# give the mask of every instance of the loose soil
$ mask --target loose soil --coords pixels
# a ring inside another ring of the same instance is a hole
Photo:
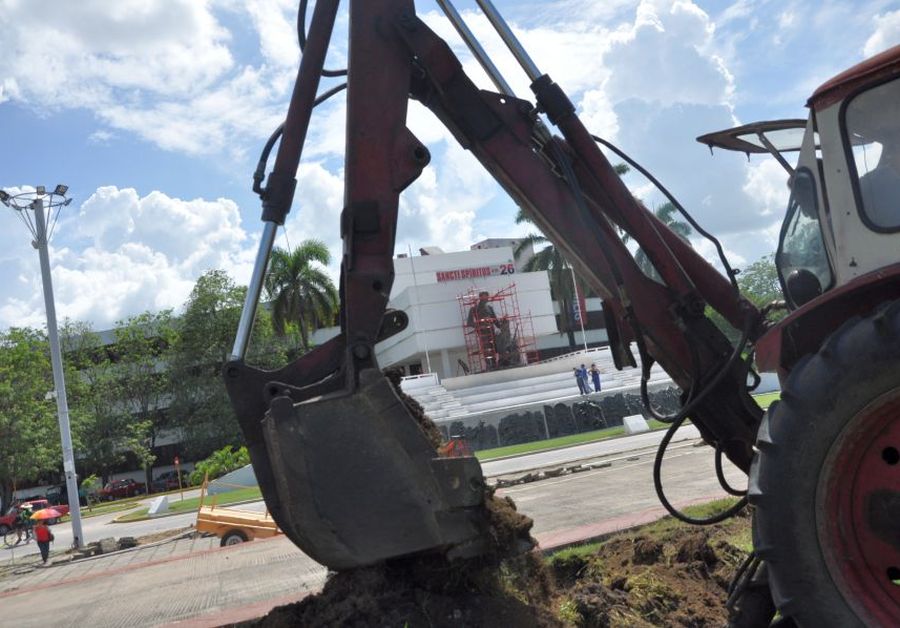
[[[144,535],[145,536],[136,537],[137,545],[145,545],[170,538],[177,535],[186,534],[193,530],[193,526],[188,526],[182,528],[165,530],[160,532]]]
[[[449,561],[441,554],[389,561],[382,565],[331,574],[321,592],[293,604],[279,607],[260,619],[242,625],[266,628],[306,627],[389,627],[393,628],[482,626],[517,627],[721,626],[727,621],[726,590],[732,574],[746,555],[729,540],[746,534],[749,520],[744,517],[701,530],[674,523],[651,524],[631,533],[611,538],[592,553],[570,554],[549,558],[529,549],[536,544],[530,534],[532,520],[516,511],[513,500],[496,496],[493,489],[485,488],[488,552],[476,559]],[[437,430],[418,404],[399,390],[399,375],[386,372],[425,433],[438,447]]]
[[[737,568],[746,556],[742,541],[748,537],[750,518],[745,514],[724,523],[701,529],[677,524],[670,518],[611,538],[587,555],[569,554],[550,559],[557,587],[556,593],[561,616],[572,625],[590,627],[626,627],[673,626],[701,627],[726,625],[728,618],[726,603],[728,586]]]

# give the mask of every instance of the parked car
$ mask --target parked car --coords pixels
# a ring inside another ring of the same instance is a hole
[[[188,473],[184,471],[177,472],[173,470],[162,473],[154,480],[151,485],[153,492],[162,492],[190,486]],[[179,473],[181,477],[181,482],[179,486]]]
[[[144,493],[145,489],[144,485],[139,483],[134,480],[130,479],[116,480],[109,482],[99,491],[98,495],[101,500],[111,501],[111,500],[136,496]]]

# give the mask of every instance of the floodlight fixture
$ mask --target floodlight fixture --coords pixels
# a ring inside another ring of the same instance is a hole
[[[65,380],[53,294],[48,246],[62,207],[69,205],[72,199],[65,197],[68,186],[59,183],[48,196],[45,185],[11,192],[0,190],[0,202],[14,210],[33,236],[32,245],[38,250],[47,318],[47,325],[63,459],[63,469],[66,480],[67,493],[71,507],[69,512],[75,545],[80,548],[84,546],[84,542],[78,498],[78,487],[65,384]]]

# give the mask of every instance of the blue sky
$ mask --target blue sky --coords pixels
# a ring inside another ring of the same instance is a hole
[[[210,268],[223,268],[243,282],[249,274],[260,226],[258,201],[250,190],[250,177],[263,142],[284,115],[299,56],[294,33],[295,0],[87,0],[83,2],[0,0],[0,138],[0,188],[67,183],[74,201],[64,213],[51,250],[59,316],[89,321],[99,329],[145,309],[180,308],[198,275]],[[900,41],[900,0],[808,1],[523,0],[496,3],[518,33],[535,62],[567,91],[590,128],[614,141],[657,174],[713,233],[719,234],[737,267],[772,251],[787,196],[783,172],[769,160],[719,153],[714,157],[692,139],[702,133],[756,120],[805,116],[804,102],[816,86],[841,70]],[[412,105],[408,126],[432,151],[433,163],[402,198],[397,248],[438,244],[448,250],[460,250],[482,238],[520,234],[513,204],[425,110]],[[338,219],[342,194],[341,168],[343,100],[339,96],[317,110],[299,173],[300,186],[281,246],[317,236],[339,253]],[[0,219],[0,327],[44,324],[37,258],[22,224],[5,207]],[[470,1],[455,3],[520,96],[529,94],[525,78]],[[491,87],[433,2],[418,2],[417,10],[454,48],[477,84]],[[346,49],[346,6],[342,8],[328,66],[341,66]],[[629,177],[632,189],[651,204],[659,201],[643,182]]]

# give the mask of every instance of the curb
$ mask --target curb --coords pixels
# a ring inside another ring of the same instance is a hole
[[[188,510],[180,512],[170,512],[154,516],[147,516],[142,518],[125,521],[120,520],[120,518],[128,515],[130,513],[124,513],[118,517],[110,521],[110,523],[119,524],[135,523],[136,522],[161,519],[188,514],[199,510],[199,505],[196,510]],[[262,495],[259,498],[255,499],[245,500],[222,505],[217,507],[227,508],[229,507],[249,504],[263,501]]]
[[[514,459],[550,451],[555,451],[569,449],[575,447],[592,444],[600,442],[606,442],[624,439],[639,435],[642,433],[650,433],[669,428],[667,424],[666,426],[653,429],[637,434],[621,434],[599,439],[555,447],[551,447],[534,451],[495,457],[483,461],[479,460],[480,463],[483,463]],[[621,426],[612,426],[615,427],[623,427]]]
[[[605,456],[590,456],[560,464],[536,468],[523,472],[489,476],[492,481],[488,485],[501,489],[590,470],[609,467],[615,462],[628,461],[645,454],[655,454],[657,446],[653,445],[641,448],[613,453]],[[669,452],[690,447],[706,446],[706,443],[698,439],[689,439],[669,445]]]

